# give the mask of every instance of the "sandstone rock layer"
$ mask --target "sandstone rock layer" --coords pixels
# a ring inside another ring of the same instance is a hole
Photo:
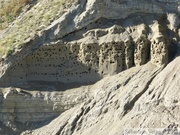
[[[169,128],[176,129],[179,124],[179,119],[178,115],[179,109],[178,105],[179,101],[179,66],[180,58],[178,57],[180,53],[180,5],[179,0],[84,0],[79,1],[77,0],[75,5],[69,4],[72,7],[56,20],[51,20],[51,24],[43,31],[36,34],[21,46],[16,46],[13,53],[8,56],[0,59],[0,128],[1,126],[0,134],[17,135],[24,131],[22,135],[95,135],[120,135],[133,129],[142,129],[146,128],[155,129],[159,128],[165,131]],[[33,12],[32,8],[27,13],[23,13],[9,28],[4,31],[4,36],[8,35],[11,30],[15,27],[17,22],[21,23],[21,17],[28,15],[29,12]],[[42,5],[38,0],[37,4]],[[51,119],[60,116],[52,121]]]
[[[33,135],[44,135],[48,134],[55,135],[80,135],[78,134],[86,135],[90,135],[94,134],[101,135],[103,134],[108,135],[113,135],[132,134],[134,133],[139,134],[144,131],[143,135],[152,134],[152,132],[157,132],[166,134],[171,133],[177,133],[179,130],[179,96],[178,98],[179,90],[179,63],[180,58],[178,57],[165,68],[164,69],[155,67],[149,64],[139,67],[133,68],[114,76],[110,77],[99,82],[95,84],[92,90],[94,93],[93,97],[82,105],[69,110],[53,121],[48,125],[44,127],[38,129],[32,132]]]

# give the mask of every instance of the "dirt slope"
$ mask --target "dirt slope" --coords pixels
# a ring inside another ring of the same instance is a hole
[[[167,133],[172,131],[178,130],[179,121],[179,103],[180,75],[179,77],[180,65],[179,67],[180,58],[178,57],[173,61],[166,67],[164,69],[155,67],[149,64],[145,65],[145,66],[133,68],[114,76],[104,79],[96,84],[91,88],[94,93],[94,96],[90,98],[87,102],[68,111],[64,113],[48,125],[32,132],[33,135],[81,135],[122,135],[123,133],[130,134],[135,133],[140,134],[143,130],[145,135],[149,134],[153,132],[160,133]]]

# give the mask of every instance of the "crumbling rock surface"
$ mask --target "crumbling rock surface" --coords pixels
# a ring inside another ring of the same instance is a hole
[[[173,39],[174,45],[177,45],[179,41],[177,38],[179,29],[179,5],[178,1],[161,1],[153,0],[147,1],[143,0],[139,1],[127,0],[123,1],[117,0],[118,1],[106,0],[83,0],[76,6],[74,6],[60,18],[52,23],[41,36],[37,36],[32,39],[26,44],[24,48],[5,59],[1,61],[0,75],[2,79],[1,84],[9,83],[8,78],[7,72],[11,72],[13,66],[17,67],[18,63],[31,56],[41,48],[40,46],[47,45],[55,45],[63,46],[70,42],[81,44],[92,44],[96,43],[100,46],[104,43],[110,44],[113,42],[129,42],[133,41],[133,44],[138,43],[138,45],[132,45],[131,49],[128,49],[130,53],[130,56],[122,56],[125,57],[122,61],[128,61],[126,62],[122,62],[120,66],[118,66],[119,62],[114,62],[114,65],[108,63],[115,58],[109,58],[109,62],[105,61],[108,64],[102,64],[110,68],[105,70],[103,67],[99,66],[98,60],[99,56],[95,57],[94,62],[84,65],[93,66],[90,68],[94,68],[94,63],[96,61],[96,72],[100,71],[101,72],[105,73],[110,71],[110,74],[114,74],[116,71],[118,72],[131,67],[135,64],[136,65],[141,65],[147,62],[150,57],[153,63],[160,65],[165,64],[169,61],[168,58],[168,51],[171,47],[168,46],[169,42],[163,40],[168,40]],[[152,25],[157,25],[163,28],[160,31],[158,30],[164,39],[159,40],[157,36],[152,37],[157,32],[153,30]],[[151,53],[152,56],[145,56],[141,52],[150,50],[149,49],[148,41],[151,41],[152,46]],[[145,46],[140,47],[142,43],[136,38],[145,37]],[[79,54],[85,57],[92,57],[93,54]],[[135,51],[139,54],[134,54],[136,61],[134,61],[132,55],[135,47]],[[166,27],[170,27],[166,31],[162,32]],[[159,42],[161,47],[155,47]],[[97,47],[94,53],[99,51],[97,49],[102,47]],[[168,34],[172,31],[177,34]],[[95,82],[100,79],[91,79]],[[25,68],[26,72],[32,72]],[[71,52],[75,55],[78,52]],[[121,46],[122,50],[124,45],[118,45]],[[53,53],[52,51],[48,51],[48,53]],[[98,75],[102,77],[100,73],[96,74]],[[56,55],[55,53],[49,55]],[[107,57],[114,57],[113,55]],[[65,80],[69,79],[68,76]],[[84,41],[78,41],[82,39]],[[165,50],[166,54],[163,54]],[[83,59],[88,59],[86,58],[80,58]],[[41,79],[40,79],[42,81],[46,81]],[[24,68],[24,64],[22,67]],[[102,71],[102,67],[104,70]]]
[[[2,85],[7,86],[19,86],[24,85],[24,83],[39,81],[40,82],[58,82],[66,84],[78,83],[81,84],[92,84],[106,76],[113,75],[130,68],[134,66],[141,66],[149,61],[158,66],[165,65],[173,58],[169,55],[171,54],[175,56],[179,42],[177,34],[169,36],[167,31],[171,32],[171,28],[168,28],[167,20],[167,16],[162,16],[152,15],[151,18],[154,22],[154,23],[147,25],[148,18],[143,19],[144,15],[138,16],[144,21],[140,24],[129,26],[125,26],[130,18],[128,18],[121,22],[121,20],[110,20],[102,18],[97,21],[78,31],[71,33],[60,40],[59,41],[47,43],[37,49],[29,55],[7,70],[3,77],[0,80]],[[137,21],[134,15],[130,20],[135,22]],[[98,27],[97,23],[100,24]]]
[[[179,67],[180,58],[178,57],[165,68],[159,68],[154,66],[149,63],[143,66],[132,68],[114,76],[106,78],[100,81],[93,86],[91,90],[93,91],[94,95],[87,101],[81,105],[67,111],[44,127],[32,131],[32,135],[80,135],[78,134],[86,135],[90,135],[94,134],[99,135],[106,135],[139,134],[147,135],[152,133],[170,134],[170,133],[174,134],[179,132],[179,73]]]
[[[180,60],[178,56],[180,40],[180,4],[178,0],[91,0],[81,0],[79,4],[73,7],[61,17],[50,25],[42,35],[34,37],[23,48],[6,58],[0,60],[0,84],[1,88],[0,99],[1,104],[0,109],[0,123],[2,134],[8,133],[8,135],[20,134],[21,131],[28,129],[23,135],[83,135],[120,135],[126,132],[131,132],[130,128],[137,128],[139,133],[139,128],[153,128],[151,129],[162,128],[165,133],[170,127],[173,131],[179,123],[178,112],[178,106],[179,101],[178,97],[179,83],[179,64]],[[61,115],[50,123],[49,119]],[[82,87],[79,86],[86,85]]]
[[[54,90],[53,86],[46,86],[43,91],[28,91],[23,89],[17,88],[5,88],[1,89],[0,102],[0,111],[1,109],[0,116],[0,120],[2,124],[1,126],[2,128],[2,134],[6,134],[11,135],[19,134],[24,130],[29,129],[33,129],[48,123],[48,121],[49,121],[58,116],[63,112],[85,101],[92,94],[89,90],[89,86],[85,87],[70,89],[67,91],[62,92],[54,91]],[[4,130],[9,128],[9,131]],[[12,132],[9,132],[11,128]]]

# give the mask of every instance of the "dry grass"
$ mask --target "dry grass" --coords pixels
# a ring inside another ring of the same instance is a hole
[[[8,25],[8,23],[12,22],[21,11],[23,7],[29,3],[31,1],[29,0],[7,0],[5,1],[0,1],[1,2],[0,5],[1,3],[0,8],[0,29],[3,29],[7,27]]]
[[[1,5],[0,15],[3,17],[6,17],[10,15],[13,16],[14,16],[20,11],[22,7],[26,5],[29,1],[30,0],[12,0],[8,1],[3,3],[5,4]]]
[[[35,5],[28,11],[22,15],[21,15],[19,19],[16,18],[13,22],[11,26],[9,26],[5,29],[3,30],[5,31],[2,35],[0,32],[0,38],[1,36],[0,43],[0,59],[3,55],[3,57],[9,56],[8,55],[13,53],[18,48],[22,48],[24,44],[37,35],[41,35],[46,28],[55,20],[59,18],[64,12],[66,12],[69,7],[73,5],[78,3],[79,0],[38,0],[38,3]],[[21,7],[20,9],[15,11],[16,15],[17,14],[21,11]]]

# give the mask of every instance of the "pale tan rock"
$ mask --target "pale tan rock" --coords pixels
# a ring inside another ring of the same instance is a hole
[[[72,89],[69,91],[62,92],[54,91],[29,91],[17,88],[7,88],[1,89],[1,94],[0,98],[1,104],[0,106],[1,110],[0,121],[4,122],[9,121],[15,123],[15,122],[19,122],[25,124],[39,122],[57,116],[63,112],[83,102],[89,97],[90,93],[88,87],[81,87],[76,89]]]
[[[164,29],[161,25],[160,26],[158,22],[155,22],[152,27],[152,30],[154,34],[151,41],[151,62],[157,65],[160,65],[167,64],[169,60],[168,56],[170,43],[168,38],[166,34],[165,33],[165,27]]]
[[[33,135],[45,135],[51,134],[68,135],[66,134],[77,135],[81,134],[84,135],[90,135],[95,134],[100,135],[104,134],[109,135],[113,135],[127,133],[131,134],[135,132],[138,133],[144,131],[144,135],[150,134],[150,131],[162,133],[162,132],[167,133],[167,130],[170,130],[172,134],[175,133],[174,128],[179,129],[179,88],[179,67],[180,58],[178,57],[166,67],[164,69],[155,67],[149,63],[143,66],[139,67],[132,68],[126,71],[114,76],[106,78],[95,84],[92,88],[94,95],[91,100],[87,102],[80,107],[79,106],[62,114],[63,115],[59,117],[46,126],[33,131]]]
[[[176,32],[179,25],[180,24],[180,20],[179,15],[178,15],[175,13],[169,13],[171,14],[167,14],[167,18],[170,24],[170,29],[174,31],[175,32]]]
[[[126,68],[124,69],[128,69],[131,68],[134,64],[134,55],[133,57],[134,53],[134,44],[132,40],[127,40],[129,41],[125,42],[125,62]]]
[[[142,36],[136,40],[135,45],[134,59],[135,65],[139,66],[144,64],[149,60],[150,54],[150,43],[146,37],[144,36]]]
[[[23,47],[17,50],[12,56],[2,59],[0,66],[0,86],[5,86],[0,94],[1,107],[0,108],[0,120],[4,129],[9,129],[10,133],[20,134],[18,132],[28,129],[28,131],[21,134],[48,135],[114,135],[121,134],[129,128],[163,128],[163,130],[169,128],[176,128],[179,121],[178,115],[179,109],[173,105],[178,105],[179,75],[179,57],[167,65],[177,55],[176,51],[171,51],[172,47],[178,48],[179,40],[179,13],[178,9],[179,5],[178,0],[151,0],[147,1],[143,0],[137,1],[123,0],[81,0],[78,5],[74,6],[58,19],[53,22],[44,32],[27,40],[27,44]],[[57,115],[61,114],[58,118],[45,126],[39,122],[46,121],[50,122],[49,118]],[[95,85],[86,86],[74,89],[76,87],[92,84]],[[14,87],[23,87],[23,89],[15,88]],[[168,66],[164,69],[162,68],[166,65]],[[170,59],[170,55],[174,56]],[[30,131],[33,127],[34,131]],[[14,86],[10,89],[9,86]],[[36,129],[39,126],[43,127]],[[38,90],[33,92],[32,90]]]

